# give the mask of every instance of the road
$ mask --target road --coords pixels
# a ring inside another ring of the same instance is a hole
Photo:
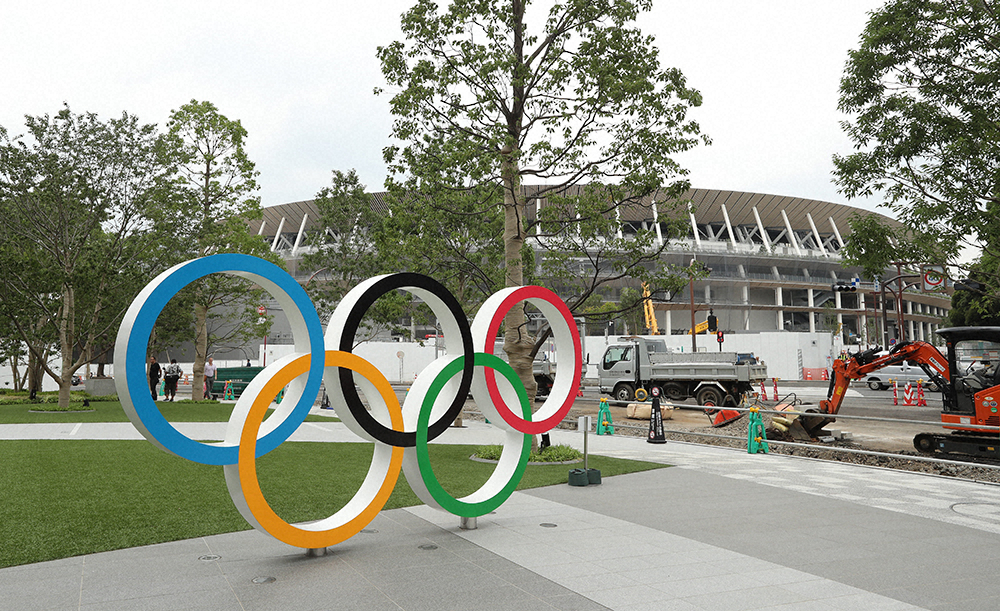
[[[913,450],[912,440],[915,435],[922,432],[940,432],[941,393],[925,393],[928,406],[922,407],[904,405],[901,390],[898,405],[893,405],[892,390],[878,391],[872,390],[861,384],[856,384],[849,389],[842,404],[838,421],[825,428],[851,432],[858,443],[868,449],[883,451]],[[672,420],[665,423],[665,427],[687,430],[709,427],[709,419],[692,399],[679,404]],[[820,400],[826,398],[828,387],[824,382],[804,386],[799,383],[785,387],[779,386],[779,397],[786,398],[791,392],[802,404],[802,408],[817,407]],[[588,414],[596,416],[601,396],[596,387],[585,387],[582,397],[576,398],[570,417]],[[610,409],[614,423],[643,426],[646,421],[626,419],[625,414],[625,404],[611,404]],[[857,416],[921,421],[927,424],[857,420],[848,417]],[[773,405],[774,401],[768,401],[766,405]]]

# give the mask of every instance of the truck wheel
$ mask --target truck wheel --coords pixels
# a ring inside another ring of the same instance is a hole
[[[622,383],[615,386],[613,393],[615,400],[623,402],[628,402],[632,400],[634,391],[630,384]]]
[[[646,401],[648,395],[647,391],[643,388],[638,388],[635,392],[635,397],[637,401],[642,402]]]
[[[670,401],[682,401],[687,398],[687,392],[684,386],[678,383],[667,383],[662,388],[663,393]]]
[[[872,390],[882,390],[883,386],[882,385],[879,381],[875,380],[867,382],[868,387]]]
[[[713,387],[705,387],[697,392],[696,399],[699,404],[703,406],[719,406],[722,404],[723,398],[721,391]]]

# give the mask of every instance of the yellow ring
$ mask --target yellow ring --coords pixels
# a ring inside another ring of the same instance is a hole
[[[643,388],[638,388],[635,392],[635,398],[641,402],[645,401],[648,397],[647,391]]]
[[[309,526],[321,527],[326,521],[335,521],[338,512],[326,519],[303,528],[291,525],[277,515],[263,496],[256,473],[255,454],[258,431],[271,401],[286,384],[309,370],[310,355],[306,354],[289,363],[269,380],[254,400],[241,433],[238,457],[238,474],[240,486],[247,507],[260,528],[277,539],[293,546],[309,549],[325,547],[339,543],[353,536],[370,523],[384,506],[394,488],[402,466],[404,448],[376,444],[368,477],[362,485],[363,490],[376,468],[384,466],[386,471],[382,483],[367,506],[360,509],[357,514],[338,526],[321,530],[310,530]],[[392,429],[403,431],[402,411],[394,392],[388,381],[372,364],[351,353],[327,350],[325,357],[325,367],[345,367],[367,378],[375,387],[387,406]]]

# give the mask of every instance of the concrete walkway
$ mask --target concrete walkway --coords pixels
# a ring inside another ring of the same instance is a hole
[[[601,486],[557,486],[516,493],[492,515],[479,517],[477,530],[459,530],[459,518],[423,506],[382,512],[364,532],[315,559],[252,530],[0,570],[0,610],[178,609],[266,610],[277,609],[442,610],[446,609],[681,610],[1000,610],[1000,586],[993,563],[1000,559],[1000,487],[902,472],[677,443],[651,445],[638,438],[589,436],[591,453],[670,463],[676,467],[605,479]],[[129,424],[0,425],[0,439],[139,438]],[[466,428],[448,430],[441,443],[498,443],[501,433],[485,423],[469,422]],[[292,439],[319,441],[356,440],[340,423],[305,423]],[[177,427],[197,439],[221,438],[224,425],[192,423]],[[555,431],[552,442],[582,446],[580,433]]]

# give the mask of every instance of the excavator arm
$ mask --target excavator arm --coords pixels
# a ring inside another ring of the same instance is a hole
[[[878,356],[882,349],[878,347],[852,355],[850,359],[835,361],[832,369],[827,399],[820,401],[820,414],[833,415],[838,413],[851,380],[859,379],[886,366],[895,365],[905,361],[916,362],[928,374],[928,378],[937,383],[942,389],[950,387],[950,374],[947,359],[931,344],[920,341],[899,343],[886,355]],[[811,428],[817,429],[834,420],[825,417],[820,425]]]

